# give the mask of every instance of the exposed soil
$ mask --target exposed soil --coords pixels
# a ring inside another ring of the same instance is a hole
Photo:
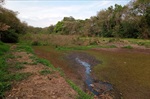
[[[82,81],[82,77],[77,73],[75,69],[77,69],[73,66],[71,66],[73,65],[68,62],[70,61],[65,58],[67,57],[63,57],[67,55],[67,53],[63,52],[55,51],[55,49],[54,49],[49,46],[44,46],[40,47],[36,46],[34,48],[34,52],[40,57],[48,60],[52,63],[51,64],[57,68],[57,67],[61,68],[64,73],[65,73],[66,77],[70,79],[82,89],[84,89],[84,82]]]
[[[50,68],[47,67],[43,65],[38,63],[37,65],[33,64],[33,60],[30,58],[32,55],[25,52],[15,52],[12,54],[16,57],[8,61],[11,62],[15,61],[20,62],[25,62],[27,63],[23,66],[26,67],[22,69],[15,72],[28,73],[32,73],[32,75],[26,79],[22,81],[18,82],[14,82],[12,89],[5,94],[6,98],[7,99],[73,99],[77,97],[77,93],[70,87],[63,77],[61,77],[59,73],[55,71],[54,71]],[[45,75],[41,75],[40,72],[41,71],[46,69],[47,70],[53,71],[53,73]],[[14,46],[13,48],[15,48]]]

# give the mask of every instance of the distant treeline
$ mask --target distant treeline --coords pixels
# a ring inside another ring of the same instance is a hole
[[[48,27],[47,28],[48,33],[56,33],[61,34],[74,35],[76,34],[84,36],[92,36],[107,37],[111,37],[130,38],[142,38],[146,39],[150,38],[150,1],[148,0],[132,0],[132,1],[127,4],[128,5],[123,6],[116,4],[114,5],[116,6],[111,6],[104,10],[99,11],[96,16],[92,16],[90,19],[82,20],[77,20],[72,17],[63,17],[65,18],[61,21],[60,21],[55,25],[54,26],[52,25]]]
[[[96,16],[92,16],[91,18],[83,20],[76,19],[70,16],[71,17],[66,17],[61,21],[59,21],[56,25],[52,25],[48,27],[44,28],[39,28],[31,26],[28,26],[26,22],[21,22],[17,17],[18,12],[14,12],[14,11],[3,8],[1,2],[0,3],[0,41],[7,42],[18,42],[18,35],[28,33],[47,33],[52,34],[73,35],[89,36],[108,37],[129,38],[138,38],[149,39],[150,37],[150,1],[148,0],[132,0],[132,1],[127,4],[128,5],[123,6],[116,4],[98,12]]]

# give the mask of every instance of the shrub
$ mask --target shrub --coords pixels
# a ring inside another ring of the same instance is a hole
[[[19,40],[17,32],[16,34],[15,31],[11,29],[11,30],[6,31],[2,33],[2,35],[1,40],[6,43],[17,43]]]
[[[42,44],[38,41],[33,41],[32,44],[34,46],[40,46]]]
[[[129,45],[127,46],[122,47],[122,48],[133,49],[133,47]]]

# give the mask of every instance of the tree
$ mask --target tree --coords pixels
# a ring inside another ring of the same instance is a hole
[[[54,31],[55,33],[62,32],[63,28],[64,25],[62,21],[59,21],[56,25],[54,29]]]
[[[0,40],[5,41],[3,42],[8,41],[6,42],[11,41],[8,43],[12,43],[18,41],[18,34],[22,34],[26,32],[26,28],[27,26],[24,22],[22,23],[17,17],[18,12],[13,12],[15,11],[9,10],[7,9],[2,7],[1,5],[0,7],[0,12],[1,10],[0,17]],[[17,38],[16,39],[16,40],[13,39]]]
[[[10,27],[11,26],[9,26],[4,23],[0,22],[0,40],[1,42],[1,37],[3,32],[8,30]]]

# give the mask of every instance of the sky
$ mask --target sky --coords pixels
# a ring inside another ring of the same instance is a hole
[[[47,27],[51,25],[55,25],[58,21],[60,21],[65,17],[69,17],[71,16],[75,18],[76,19],[83,19],[83,20],[91,17],[92,16],[96,16],[96,15],[99,11],[107,8],[116,4],[125,5],[131,0],[5,0],[5,5],[2,5],[6,8],[19,12],[20,13],[16,16],[23,22],[24,21],[29,25],[36,27]]]

